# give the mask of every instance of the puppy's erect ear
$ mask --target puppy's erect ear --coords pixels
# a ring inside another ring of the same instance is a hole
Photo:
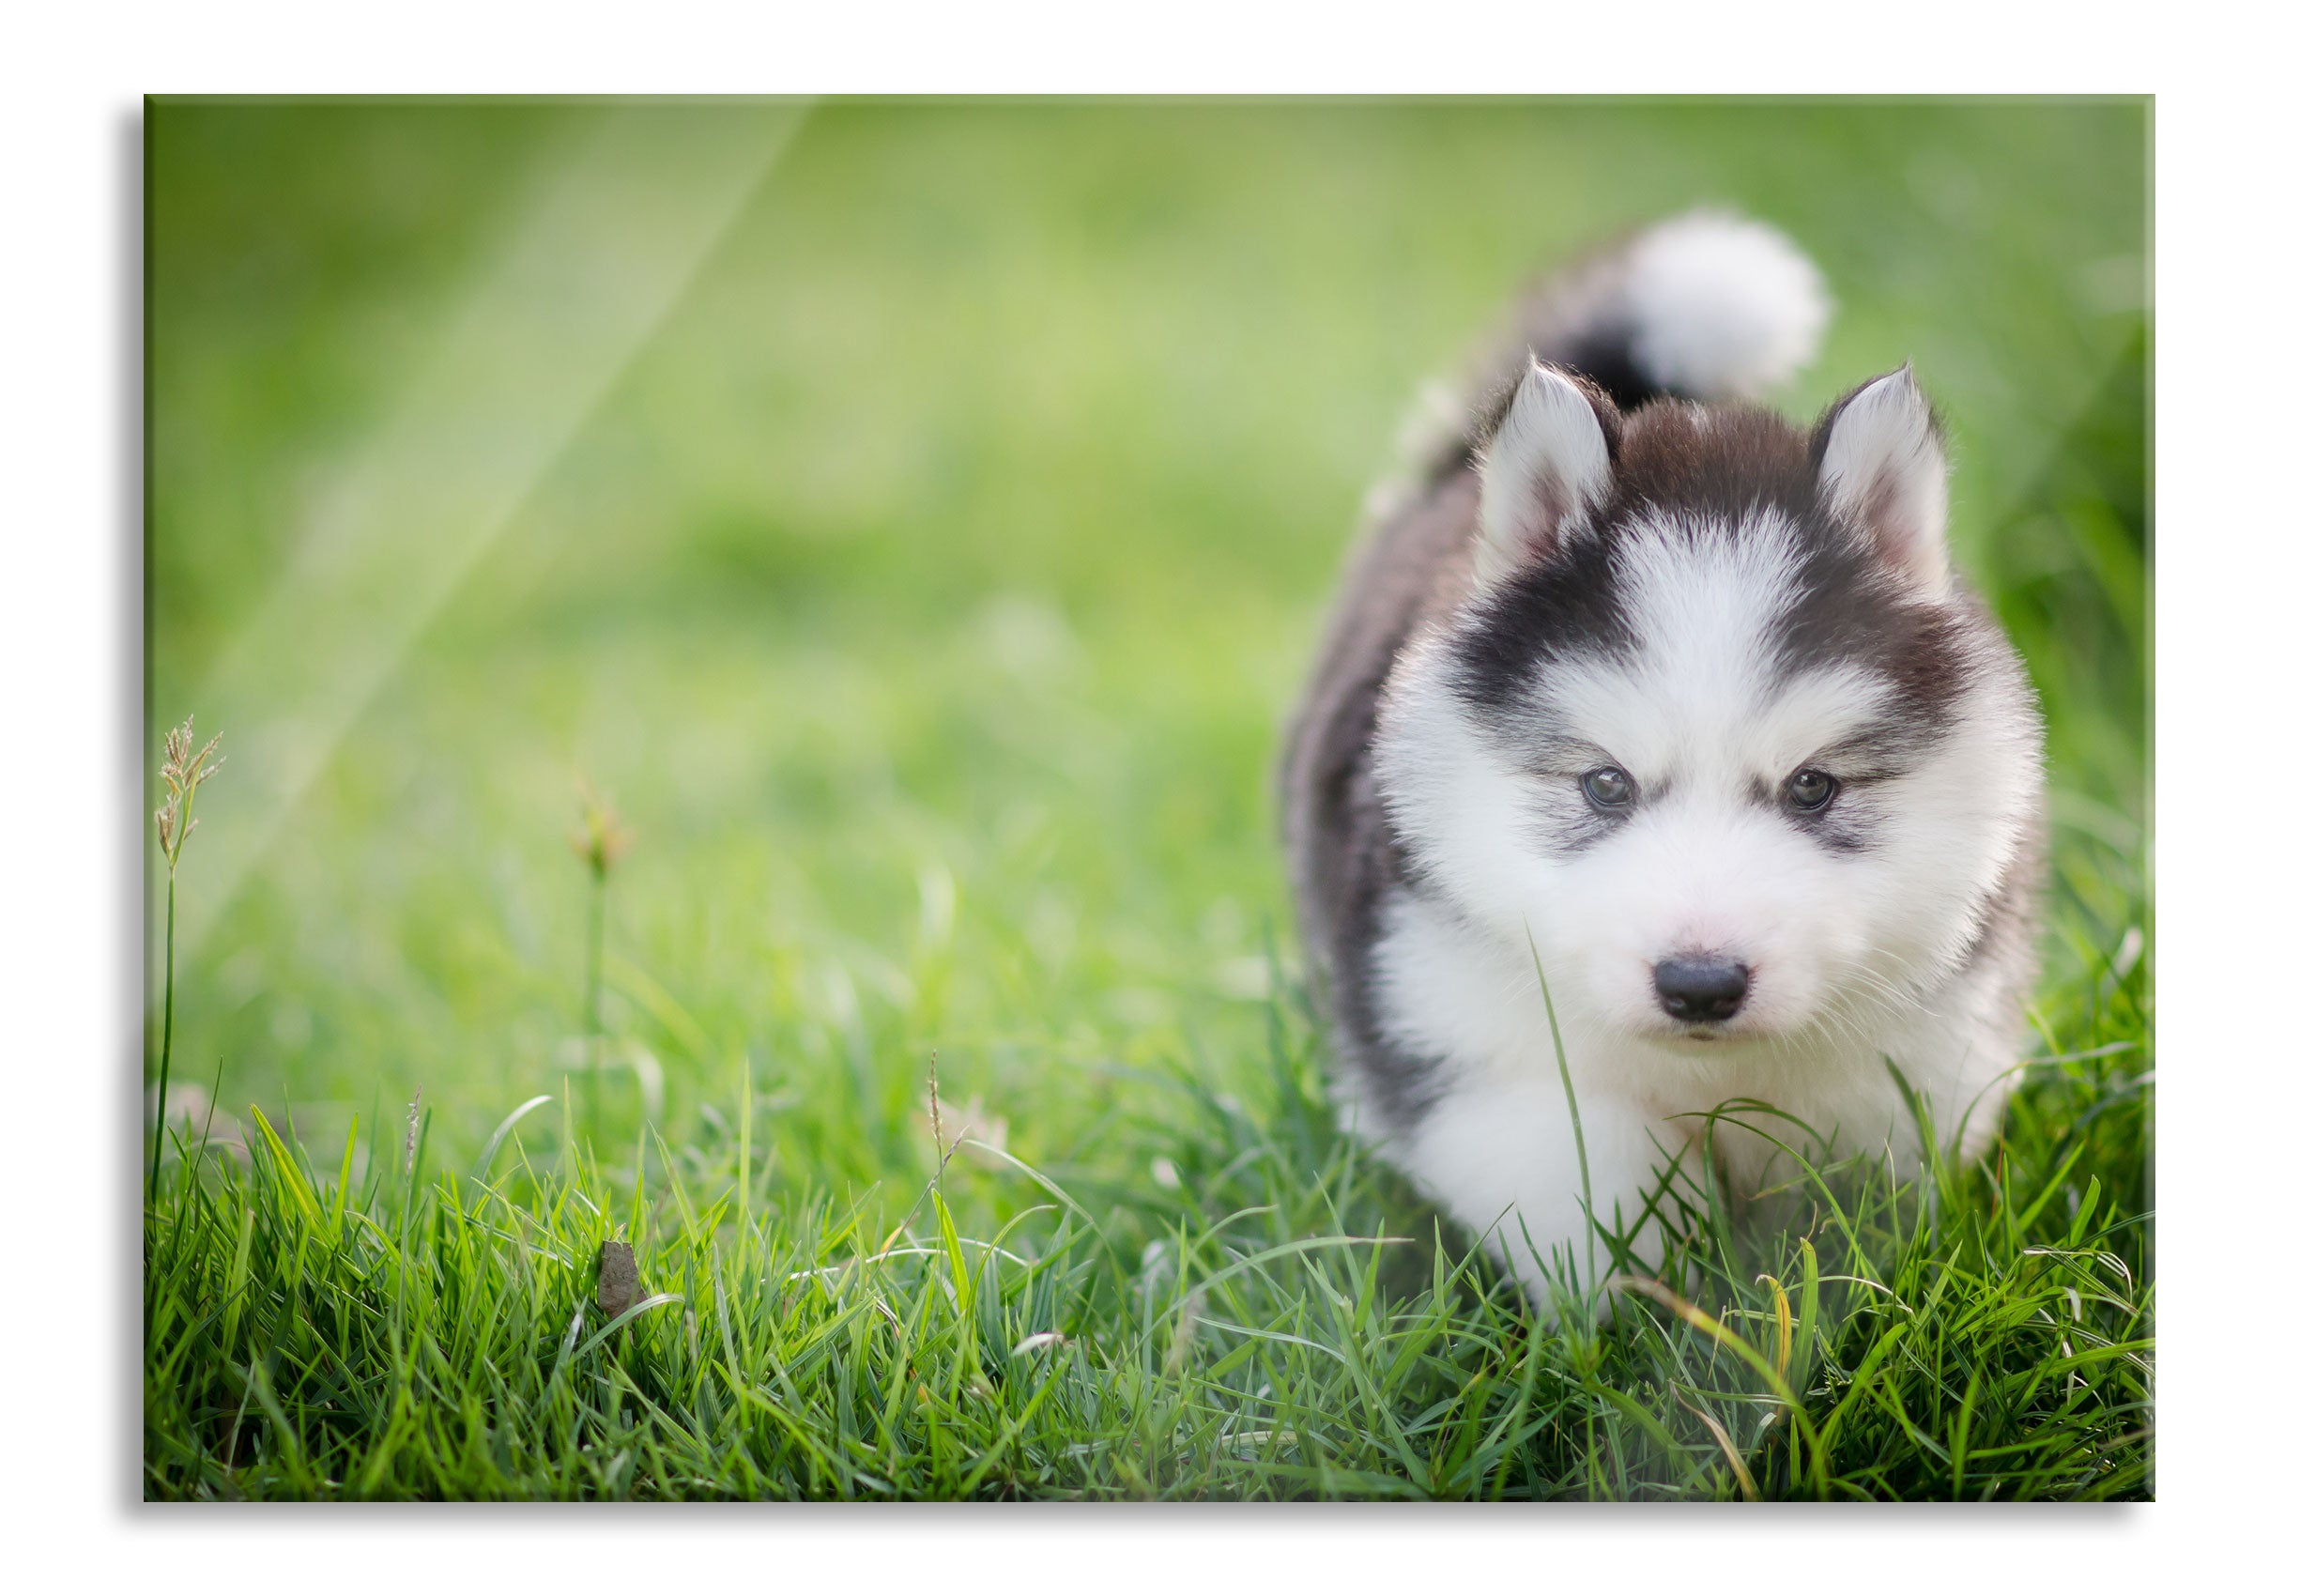
[[[1907,365],[1871,380],[1844,396],[1817,427],[1813,443],[1820,485],[1840,515],[1871,538],[1879,556],[1930,594],[1945,594],[1951,583],[1946,534],[1948,499],[1947,466],[1940,426]]]
[[[1479,586],[1489,586],[1554,550],[1578,519],[1604,497],[1612,483],[1612,449],[1618,433],[1618,417],[1609,400],[1537,361],[1531,363],[1483,455],[1476,572]]]

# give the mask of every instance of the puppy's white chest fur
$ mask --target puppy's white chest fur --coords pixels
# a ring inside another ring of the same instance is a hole
[[[1428,1195],[1505,1257],[1540,1292],[1585,1238],[1583,1154],[1599,1227],[1626,1240],[1643,1269],[1657,1264],[1664,1185],[1673,1159],[1685,1171],[1673,1190],[1700,1202],[1705,1154],[1716,1158],[1742,1196],[1795,1177],[1799,1162],[1782,1143],[1816,1157],[1799,1124],[1833,1130],[1836,1149],[1893,1157],[1912,1171],[1922,1152],[1917,1126],[1883,1057],[1947,1120],[1939,1133],[1977,1143],[1991,1129],[2011,1077],[2003,1051],[1972,1046],[1987,1004],[1972,991],[1954,992],[1947,1012],[1910,1012],[1843,1039],[1793,1047],[1716,1041],[1664,1045],[1610,1031],[1553,989],[1547,1003],[1530,957],[1506,948],[1450,911],[1410,896],[1390,904],[1373,962],[1384,1037],[1404,1054],[1434,1060],[1427,1105],[1404,1126],[1394,1126],[1364,1097],[1345,1097],[1357,1127]]]

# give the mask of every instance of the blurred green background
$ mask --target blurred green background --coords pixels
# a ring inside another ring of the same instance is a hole
[[[1041,1167],[1127,1174],[1145,1076],[1188,1068],[1255,1091],[1272,946],[1292,960],[1268,770],[1364,493],[1418,383],[1449,372],[1525,276],[1615,229],[1696,203],[1726,204],[1783,225],[1822,266],[1841,308],[1819,361],[1785,407],[1807,416],[1849,382],[1912,358],[1955,437],[1955,540],[2030,658],[2051,715],[2059,874],[2049,968],[2065,984],[2145,914],[2148,111],[2145,101],[324,103],[155,100],[147,112],[150,739],[192,711],[225,745],[184,867],[176,1079],[283,1113],[322,1146],[424,1094],[436,1144],[462,1159],[509,1109],[578,1065],[587,876],[567,845],[578,773],[611,795],[637,838],[609,889],[606,1088],[618,1139],[652,1120],[674,1146],[710,1143],[750,1071],[779,1181],[849,1189],[918,1165],[924,1070]]]

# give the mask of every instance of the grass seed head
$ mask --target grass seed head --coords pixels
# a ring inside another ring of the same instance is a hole
[[[937,1073],[938,1050],[930,1050],[928,1072],[928,1108],[931,1129],[936,1146],[938,1168],[947,1158],[941,1116]]]
[[[211,757],[222,739],[219,733],[195,751],[192,745],[192,717],[189,716],[182,725],[166,732],[163,744],[163,761],[159,771],[169,795],[154,817],[160,843],[172,874],[176,868],[184,844],[198,822],[190,817],[193,799],[198,788],[220,769],[224,760]]]
[[[580,775],[575,779],[581,818],[567,837],[571,850],[602,880],[627,852],[635,837],[609,800]]]

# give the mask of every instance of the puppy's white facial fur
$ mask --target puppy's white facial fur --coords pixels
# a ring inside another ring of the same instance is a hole
[[[1382,714],[1375,766],[1393,823],[1448,897],[1502,947],[1538,948],[1558,1007],[1592,1035],[1662,1044],[1667,1054],[1753,1047],[1806,1053],[1863,1036],[1917,1004],[1970,944],[1989,885],[2010,866],[2039,782],[2025,704],[1985,683],[1924,758],[1888,780],[1848,780],[1836,800],[1863,836],[1858,851],[1831,848],[1787,817],[1776,796],[1794,773],[1873,727],[1892,685],[1862,663],[1845,663],[1782,675],[1770,637],[1797,593],[1796,531],[1778,516],[1762,513],[1735,530],[1659,518],[1622,529],[1623,606],[1633,647],[1556,662],[1541,673],[1530,705],[1544,744],[1585,751],[1538,768],[1446,681],[1440,637],[1427,637],[1402,659]],[[1747,964],[1751,990],[1740,1012],[1698,1038],[1662,1011],[1652,985],[1656,963],[1698,952]],[[1638,784],[1636,810],[1593,846],[1556,845],[1587,805],[1578,782],[1583,766],[1617,765]]]

